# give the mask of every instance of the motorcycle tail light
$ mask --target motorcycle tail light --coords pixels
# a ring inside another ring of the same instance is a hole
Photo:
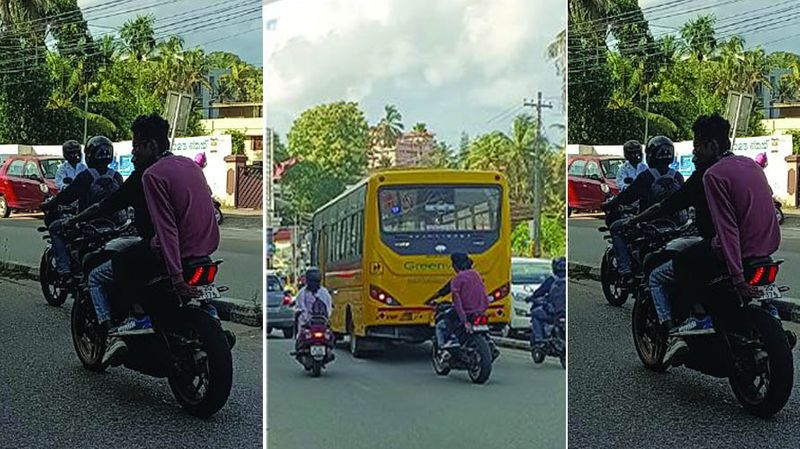
[[[191,286],[206,285],[213,283],[218,270],[216,265],[209,265],[207,266],[201,266],[195,267],[191,275],[186,282]]]
[[[313,335],[314,338],[323,338],[324,336],[324,332],[318,331],[316,332],[314,332]]]
[[[764,266],[756,268],[752,276],[748,281],[749,284],[753,286],[764,285],[774,283],[777,276],[778,270],[778,265],[771,265],[767,267]]]
[[[768,282],[770,283],[774,283],[776,279],[778,271],[778,266],[774,265],[769,267]]]
[[[490,293],[490,301],[496,301],[500,300],[508,295],[510,291],[510,287],[508,283],[507,283],[496,289]]]
[[[374,286],[370,286],[370,297],[373,299],[383,303],[390,306],[398,306],[402,305],[392,296],[385,291],[373,285]]]
[[[288,306],[291,305],[292,299],[291,295],[288,295],[288,294],[283,297],[283,302],[282,302],[284,306]]]
[[[472,323],[475,325],[484,325],[488,324],[488,317],[485,315],[479,315],[481,316],[476,316]]]

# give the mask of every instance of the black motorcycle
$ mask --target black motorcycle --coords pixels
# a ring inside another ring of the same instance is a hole
[[[221,204],[218,200],[213,200],[213,202],[215,210],[215,217],[218,225],[222,224],[224,220],[224,216],[221,210]]]
[[[535,344],[533,341],[533,329],[531,329],[531,354],[534,364],[542,364],[547,356],[559,358],[562,368],[566,369],[566,317],[557,317],[554,323],[546,323],[544,329],[545,341],[541,344]]]
[[[454,334],[459,342],[459,347],[444,349],[439,347],[437,338],[433,337],[432,354],[433,368],[437,375],[444,376],[448,375],[452,369],[461,370],[467,370],[469,376],[473,383],[482,384],[488,380],[491,374],[493,361],[499,356],[499,352],[491,339],[489,335],[488,317],[484,314],[466,317],[472,324],[472,332],[467,332],[464,326],[455,326]],[[460,322],[456,312],[451,302],[438,302],[435,308],[435,322],[438,323],[443,320],[451,322]]]
[[[689,349],[683,363],[688,368],[719,378],[727,378],[738,401],[747,412],[760,417],[769,417],[781,410],[787,402],[793,386],[793,359],[791,349],[796,343],[796,336],[783,328],[772,301],[789,288],[778,287],[775,282],[780,262],[767,257],[744,261],[745,280],[762,291],[760,298],[742,301],[734,292],[729,277],[722,273],[706,285],[681,285],[672,294],[674,304],[684,304],[680,307],[674,306],[673,317],[678,323],[687,318],[690,312],[688,304],[701,304],[714,323],[714,333],[672,338],[683,338]],[[646,368],[658,372],[664,371],[669,367],[663,363],[669,337],[659,322],[649,289],[645,286],[636,297],[632,314],[632,331],[637,354]],[[699,238],[678,237],[646,257],[643,271],[646,275],[691,245],[698,244]],[[643,228],[645,237],[657,238],[666,234],[675,236],[678,232],[652,228]]]
[[[213,261],[208,256],[183,260],[183,269],[186,282],[200,291],[201,297],[191,299],[175,296],[167,274],[158,275],[142,285],[116,285],[110,292],[113,319],[121,319],[129,316],[140,308],[152,318],[152,333],[119,336],[129,348],[122,363],[128,368],[154,377],[167,378],[171,389],[179,404],[192,415],[203,417],[211,416],[223,407],[230,394],[233,373],[231,349],[235,344],[235,335],[223,329],[211,301],[228,289],[215,286],[214,281],[221,261]],[[87,288],[83,281],[74,302],[71,315],[71,324],[74,347],[84,367],[92,371],[101,372],[109,367],[102,359],[110,340],[97,320],[95,310]],[[83,260],[82,269],[85,280],[92,269],[111,259],[113,255],[141,241],[134,237],[122,237],[110,241],[99,249],[90,253]],[[75,225],[76,230],[87,240],[101,239],[100,230],[90,223]]]

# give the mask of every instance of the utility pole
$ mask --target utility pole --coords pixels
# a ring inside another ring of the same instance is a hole
[[[84,147],[87,143],[88,135],[88,86],[85,91],[85,98],[84,121],[84,126],[83,141]]]
[[[266,221],[268,253],[267,262],[267,268],[271,270],[274,255],[270,249],[270,245],[273,245],[272,238],[274,232],[275,204],[274,200],[273,171],[273,162],[274,148],[273,133],[270,128],[266,128],[268,150],[264,170],[267,177],[266,188]]]
[[[532,107],[536,109],[536,136],[534,142],[534,160],[533,164],[534,184],[533,188],[534,192],[533,218],[530,224],[530,238],[533,243],[534,257],[541,257],[541,219],[542,195],[541,176],[539,176],[540,168],[540,156],[542,128],[542,109],[552,109],[553,105],[549,103],[546,104],[542,102],[542,92],[539,90],[536,102],[524,100],[523,105],[527,107]]]

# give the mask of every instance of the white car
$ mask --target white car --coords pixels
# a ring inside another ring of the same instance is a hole
[[[552,264],[550,260],[544,259],[525,258],[513,257],[512,262],[511,289],[512,297],[511,320],[509,326],[504,328],[502,333],[505,338],[520,333],[530,332],[530,315],[531,303],[525,301],[552,273]]]

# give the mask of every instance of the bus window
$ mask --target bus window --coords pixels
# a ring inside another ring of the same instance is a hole
[[[388,187],[380,190],[380,214],[382,231],[389,233],[446,231],[451,230],[476,231],[494,231],[498,229],[500,208],[500,188],[492,186],[479,187],[431,186],[429,187]]]

